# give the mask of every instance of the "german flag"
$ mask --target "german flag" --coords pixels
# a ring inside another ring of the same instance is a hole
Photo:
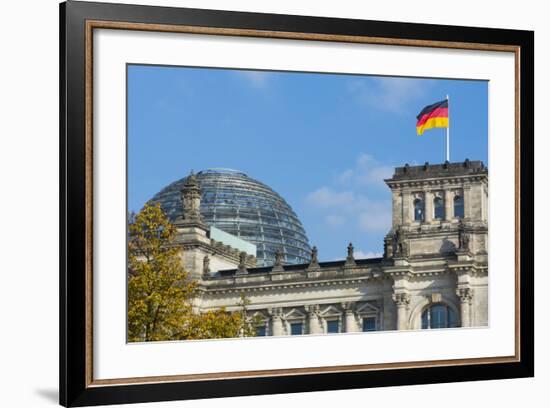
[[[440,128],[448,128],[448,101],[446,98],[445,100],[426,106],[417,116],[417,122],[416,127],[418,135],[422,135],[424,131],[430,129],[439,127]]]

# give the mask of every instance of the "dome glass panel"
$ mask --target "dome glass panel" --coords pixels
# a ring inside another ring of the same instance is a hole
[[[298,217],[282,197],[269,187],[239,171],[226,169],[211,169],[196,173],[196,177],[201,189],[201,213],[206,223],[254,244],[257,246],[257,266],[273,265],[277,251],[282,251],[284,264],[308,263],[311,251],[305,231]],[[172,222],[182,213],[181,191],[187,178],[182,178],[164,188],[152,198],[152,202],[160,202],[162,208]]]

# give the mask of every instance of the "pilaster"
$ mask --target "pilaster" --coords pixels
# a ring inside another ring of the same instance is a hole
[[[271,315],[271,319],[272,329],[273,336],[280,336],[284,335],[284,331],[282,319],[282,309],[280,308],[274,308],[269,311]]]
[[[319,319],[319,305],[307,305],[306,309],[308,316],[309,334],[322,334],[323,332]]]
[[[397,309],[397,330],[404,330],[408,329],[407,319],[408,315],[408,309],[410,302],[410,294],[403,292],[401,293],[396,293],[393,295],[393,299],[396,305]]]
[[[444,191],[444,199],[445,213],[444,217],[445,221],[451,221],[454,217],[453,201],[454,195],[451,189],[447,187]]]
[[[434,212],[433,203],[433,199],[434,197],[432,192],[425,189],[424,194],[424,222],[427,223],[431,223],[433,219]]]
[[[473,295],[473,289],[465,287],[457,289],[456,293],[459,298],[460,302],[460,306],[461,324],[462,327],[471,327],[470,311]]]

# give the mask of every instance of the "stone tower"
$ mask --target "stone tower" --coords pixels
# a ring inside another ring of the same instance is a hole
[[[187,223],[194,223],[203,224],[203,220],[200,212],[201,198],[201,191],[195,174],[191,172],[184,185],[181,192],[181,197],[183,205],[183,220]]]
[[[437,287],[433,285],[433,297],[428,296],[430,302],[441,302],[446,296],[448,304],[459,303],[460,326],[469,326],[473,319],[478,326],[487,322],[488,204],[488,172],[482,161],[466,161],[457,163],[444,162],[445,164],[397,167],[392,178],[385,180],[392,192],[392,228],[385,238],[384,257],[387,263],[393,266],[387,271],[394,279],[394,299],[397,309],[397,329],[414,328],[408,317],[410,313],[410,295],[414,287],[420,280],[438,277],[439,282],[447,281],[445,290],[438,291]],[[476,316],[472,315],[474,309],[478,311]]]
[[[488,187],[488,171],[481,161],[467,161],[459,163],[448,163],[433,165],[396,167],[394,176],[386,181],[392,192],[392,229],[386,237],[386,258],[406,256],[412,258],[438,255],[444,257],[455,255],[458,249],[466,251],[480,259],[487,255]]]

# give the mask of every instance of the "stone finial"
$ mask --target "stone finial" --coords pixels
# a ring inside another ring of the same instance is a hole
[[[354,266],[356,265],[354,257],[354,248],[352,243],[350,242],[347,248],[347,256],[345,264],[345,266]]]
[[[206,255],[203,259],[203,276],[208,276],[210,272],[210,259],[208,255]]]
[[[311,263],[318,263],[318,250],[316,246],[313,246],[312,250],[311,251]]]
[[[203,221],[200,211],[201,197],[201,190],[196,175],[191,171],[184,184],[181,193],[183,212],[182,216],[184,221],[202,223]]]
[[[275,257],[275,265],[278,266],[282,266],[283,256],[283,254],[280,250],[276,252]]]
[[[280,250],[276,252],[275,257],[275,261],[272,270],[272,272],[280,272],[284,271],[283,264],[283,254]]]
[[[311,251],[311,260],[309,265],[307,269],[319,269],[320,267],[318,261],[318,251],[316,246],[313,246],[312,250]]]
[[[247,255],[246,252],[242,251],[239,255],[239,263],[237,271],[237,275],[248,274],[248,271],[246,267],[246,259]]]

